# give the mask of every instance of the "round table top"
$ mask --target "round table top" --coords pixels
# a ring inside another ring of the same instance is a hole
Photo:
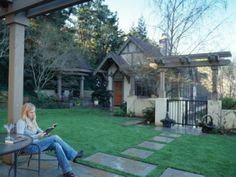
[[[0,134],[0,155],[3,155],[15,152],[20,150],[21,149],[25,148],[27,146],[32,143],[33,140],[32,139],[30,136],[21,135],[20,136],[24,138],[24,140],[13,144],[7,144],[5,143],[5,139],[7,135],[8,134]],[[20,135],[13,134],[11,134],[11,137],[16,138],[14,137],[18,136]]]

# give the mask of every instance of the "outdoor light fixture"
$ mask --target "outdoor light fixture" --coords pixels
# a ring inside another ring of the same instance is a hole
[[[149,67],[154,68],[152,69],[157,69],[158,68],[158,64],[156,63],[149,63]]]
[[[9,5],[10,4],[14,3],[13,2],[13,0],[0,0],[0,6],[4,8],[7,8]]]

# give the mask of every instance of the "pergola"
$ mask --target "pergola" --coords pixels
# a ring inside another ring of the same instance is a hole
[[[6,22],[9,27],[10,32],[9,41],[9,59],[8,98],[8,121],[15,123],[20,117],[20,113],[23,102],[23,87],[24,55],[24,43],[25,29],[29,24],[29,18],[36,17],[36,16],[48,13],[78,4],[90,1],[91,0],[0,0],[0,19],[5,18]]]
[[[165,84],[165,73],[167,69],[174,68],[181,68],[202,67],[211,67],[212,71],[212,90],[213,96],[212,94],[212,99],[217,100],[218,98],[217,83],[218,67],[221,66],[229,65],[230,64],[230,60],[226,59],[223,58],[227,57],[231,57],[231,53],[229,51],[226,51],[222,52],[202,53],[197,54],[181,55],[170,56],[166,56],[159,58],[152,59],[153,61],[149,64],[150,66],[151,67],[155,69],[159,69],[160,73],[160,84],[159,95],[162,99],[166,97]]]

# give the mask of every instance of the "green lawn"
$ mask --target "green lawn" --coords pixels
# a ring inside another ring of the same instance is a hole
[[[46,128],[55,122],[58,123],[57,128],[52,132],[59,135],[70,144],[77,149],[83,149],[86,157],[97,152],[102,152],[122,156],[120,153],[130,147],[135,147],[143,141],[160,134],[160,132],[156,131],[153,126],[124,126],[121,124],[129,119],[127,118],[113,117],[111,113],[109,112],[97,109],[87,109],[83,108],[79,109],[41,110],[37,110],[37,116],[38,122],[42,129]],[[184,170],[201,174],[207,177],[236,177],[236,136],[212,135],[196,136],[184,135],[167,145],[166,147],[159,151],[155,151],[155,153],[145,160],[135,159],[142,161],[158,165],[158,169],[154,171],[148,176],[159,176],[168,167]],[[3,132],[4,130],[2,125],[6,122],[6,111],[0,109],[0,131]],[[123,173],[81,160],[80,163],[81,163],[115,172],[127,176],[132,176]]]

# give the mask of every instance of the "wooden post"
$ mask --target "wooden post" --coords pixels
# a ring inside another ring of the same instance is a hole
[[[21,116],[21,110],[23,102],[23,91],[24,69],[24,44],[25,30],[25,26],[28,26],[29,23],[28,18],[26,18],[24,14],[13,14],[6,17],[6,22],[9,27],[10,32],[9,41],[9,62],[8,93],[8,122],[12,123],[16,123],[17,121]],[[5,157],[4,158],[4,162],[9,163],[13,162],[11,156],[7,156]]]
[[[212,71],[212,100],[217,100],[218,98],[217,82],[218,80],[218,66],[213,66],[211,67]]]
[[[164,69],[160,69],[160,83],[159,94],[159,98],[165,98],[166,97],[165,86],[165,74],[166,70]]]
[[[84,76],[81,76],[80,83],[80,99],[83,99],[84,97]]]
[[[63,75],[59,74],[57,76],[57,90],[58,100],[60,100],[61,102],[62,98],[62,76]]]

